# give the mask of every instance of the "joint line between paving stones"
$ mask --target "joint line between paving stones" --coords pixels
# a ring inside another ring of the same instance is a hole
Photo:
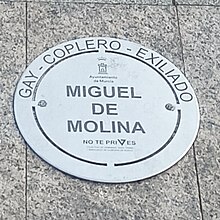
[[[198,169],[196,156],[195,145],[193,145],[193,150],[194,158],[195,166],[196,176],[198,191],[199,201],[200,209],[202,220],[204,220],[203,209],[201,194],[200,185],[199,177],[198,173]]]
[[[54,0],[55,1],[44,0],[36,2],[37,1],[31,0],[0,0],[0,4],[2,2],[10,2],[27,3],[25,2],[34,3],[39,3],[37,4],[44,3],[56,3],[67,4],[65,3],[74,4],[92,4],[109,5],[131,5],[129,6],[135,5],[152,6],[167,6],[176,5],[181,6],[198,7],[220,7],[220,4],[215,4],[217,5],[211,4],[195,4],[179,3],[175,1],[177,0],[172,0],[172,3],[170,4],[160,4],[142,3],[130,3],[126,4],[122,3],[118,3],[100,2],[86,2],[74,1],[72,2],[68,0],[64,1]]]
[[[27,14],[28,12],[27,7],[28,9],[28,4],[26,0],[25,5],[25,61],[26,67],[27,69],[28,58],[28,54],[27,56],[28,52],[27,50],[28,38],[27,40],[28,36],[28,30],[27,32],[28,24],[27,25],[28,18],[27,20],[28,15]],[[25,219],[27,220],[27,211],[28,213],[27,206],[27,166],[28,168],[27,163],[28,163],[27,160],[27,146],[26,144],[25,157]]]
[[[183,45],[181,31],[180,27],[180,23],[178,9],[177,5],[175,4],[177,18],[178,32],[180,39],[181,54],[183,66],[183,71],[184,75],[186,75],[185,68],[185,62],[183,52]]]
[[[202,201],[201,196],[200,183],[199,181],[198,170],[196,156],[195,150],[195,146],[193,144],[193,151],[194,161],[195,165],[196,177],[198,192],[199,201],[200,211],[202,219],[203,220],[204,220],[203,213]],[[177,17],[178,29],[180,39],[181,53],[182,58],[183,62],[183,69],[185,75],[185,62],[183,52],[183,45],[181,32],[180,23],[179,15],[178,11],[178,7],[179,6],[175,5]]]

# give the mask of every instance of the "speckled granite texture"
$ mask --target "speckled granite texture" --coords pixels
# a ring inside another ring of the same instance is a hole
[[[199,5],[210,6],[208,5],[213,6],[220,6],[220,0],[177,0],[175,1],[177,4],[192,5]]]
[[[85,4],[90,3],[110,4],[129,4],[146,5],[171,5],[173,4],[173,0],[45,0],[47,1],[43,0],[0,0],[1,3],[1,1],[4,2],[49,2],[66,3],[81,3]]]
[[[220,96],[219,92],[220,84],[220,7],[206,7],[163,5],[152,6],[137,4],[128,5],[122,4],[98,4],[35,2],[16,2],[0,1],[0,8],[0,117],[0,159],[1,163],[0,172],[0,187],[1,191],[0,202],[0,219],[39,219],[120,220],[124,219],[139,220],[152,219],[177,220],[215,220],[220,219],[220,149]],[[107,184],[95,183],[78,179],[64,174],[45,163],[27,148],[14,123],[12,104],[15,85],[25,68],[31,61],[48,48],[65,41],[77,38],[90,36],[111,36],[130,40],[149,47],[165,56],[185,73],[195,90],[200,104],[201,118],[201,124],[199,134],[194,145],[184,158],[166,172],[146,180],[127,184]],[[165,3],[169,1],[153,1]]]
[[[195,144],[195,148],[197,161],[199,180],[200,184],[204,219],[220,219],[220,22],[220,8],[216,7],[179,7],[179,14],[181,29],[183,44],[184,45],[183,50],[187,75],[193,86],[199,98],[201,117],[201,126],[198,138]]]
[[[14,123],[12,103],[14,90],[18,78],[25,67],[25,4],[21,3],[10,4],[0,3],[0,82],[0,193],[0,219],[25,219],[25,145]]]
[[[161,5],[172,4],[172,0],[51,0],[51,2],[66,2],[83,3],[99,3],[104,4],[102,3],[113,4],[144,4],[157,5]],[[42,1],[43,3],[43,0],[35,0],[40,2]]]

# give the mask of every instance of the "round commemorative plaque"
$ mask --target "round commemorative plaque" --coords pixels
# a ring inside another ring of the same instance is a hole
[[[113,183],[134,181],[153,176],[169,168],[184,156],[191,146],[197,135],[199,124],[199,112],[197,100],[194,91],[185,77],[171,62],[157,53],[138,44],[123,40],[111,38],[84,38],[70,41],[51,48],[42,54],[33,61],[23,74],[17,86],[14,99],[14,113],[19,130],[30,147],[44,160],[63,172],[88,180]]]

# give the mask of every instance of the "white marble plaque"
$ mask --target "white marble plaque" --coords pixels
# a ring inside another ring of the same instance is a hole
[[[22,135],[30,147],[45,161],[64,172],[88,180],[113,183],[134,181],[153,176],[169,168],[184,156],[193,143],[197,134],[199,125],[199,112],[197,100],[194,91],[185,77],[172,63],[159,54],[138,44],[123,40],[110,38],[87,38],[70,41],[49,49],[34,60],[23,74],[17,86],[14,99],[14,111],[17,124]]]

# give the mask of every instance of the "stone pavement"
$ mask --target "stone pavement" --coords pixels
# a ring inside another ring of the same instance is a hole
[[[163,220],[192,220],[196,219],[207,220],[220,220],[220,215],[220,52],[220,0],[113,0],[107,1],[95,0],[87,1],[83,0],[53,1],[42,0],[30,1],[16,1],[0,0],[0,193],[0,219],[18,220],[23,219],[39,219],[120,220],[124,219],[139,220],[144,219]],[[74,38],[88,37],[90,36],[108,36],[126,39],[139,43],[158,52],[167,58],[184,72],[196,92],[199,101],[201,117],[201,122],[198,136],[193,146],[186,156],[170,169],[154,177],[133,183],[121,184],[110,184],[96,183],[75,178],[62,173],[44,162],[29,149],[20,135],[15,125],[13,114],[13,95],[17,81],[28,64],[41,53],[48,48]]]

